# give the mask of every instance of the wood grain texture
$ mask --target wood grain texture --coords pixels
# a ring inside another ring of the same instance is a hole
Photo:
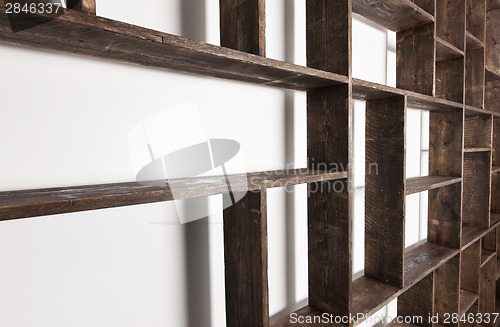
[[[465,103],[479,108],[484,108],[485,73],[484,60],[484,48],[477,48],[479,49],[471,50],[467,51],[466,56],[465,86]]]
[[[477,293],[472,293],[462,290],[460,292],[460,314],[463,314],[467,312],[477,301],[479,297]]]
[[[423,9],[433,17],[434,17],[435,9],[435,0],[412,0],[417,6]]]
[[[437,244],[453,248],[460,248],[461,214],[461,205],[460,196],[462,187],[461,184],[454,184],[452,185],[429,191],[428,210],[428,240]]]
[[[434,21],[433,15],[419,7],[412,0],[353,0],[352,5],[353,12],[362,16],[390,30],[397,32],[410,29],[414,27],[431,23]],[[420,0],[420,2],[430,9],[430,4]]]
[[[492,165],[495,166],[500,167],[500,119],[494,118],[493,121],[493,128],[492,149]]]
[[[450,59],[458,58],[464,56],[464,51],[460,50],[456,47],[449,43],[437,37],[436,38],[436,61],[440,61]]]
[[[276,86],[300,90],[304,90],[330,86],[348,82],[347,78],[334,74],[266,58],[181,37],[82,13],[72,10],[45,24],[31,28],[25,31],[14,33],[10,29],[4,5],[0,2],[0,42],[78,54],[87,55],[98,58],[187,73],[247,82],[261,85]],[[27,15],[21,19],[30,22],[31,16]]]
[[[430,176],[424,176],[422,177],[411,178],[406,180],[406,195],[409,195],[438,188],[458,183],[461,183],[461,177],[452,177]]]
[[[481,261],[481,252],[480,241],[478,240],[461,252],[461,283],[460,285],[461,289],[475,294],[479,294],[479,280]],[[460,312],[464,313],[468,308]]]
[[[480,40],[475,36],[469,32],[467,30],[466,35],[466,47],[467,51],[476,49],[481,48],[485,49],[484,48],[484,42]]]
[[[465,311],[465,316],[468,317],[477,317],[478,315],[478,301],[476,296],[476,301],[471,305],[467,311]],[[474,320],[470,321],[469,323],[469,321],[465,322],[463,320],[460,324],[460,327],[477,327],[480,325]],[[468,300],[471,301],[472,299]],[[466,304],[469,305],[470,303],[469,301],[469,304]],[[466,306],[463,308],[468,307]]]
[[[74,212],[149,203],[184,199],[219,194],[228,192],[226,176],[214,176],[210,177],[198,177],[167,180],[107,184],[27,190],[0,192],[0,221],[73,212]],[[335,172],[327,173],[301,169],[286,171],[274,171],[228,175],[230,181],[235,181],[231,185],[232,192],[252,191],[275,187],[284,187],[304,183],[331,180],[344,179],[348,177],[346,172]],[[171,190],[175,188],[175,196]]]
[[[334,1],[324,0],[310,0],[306,2],[306,37],[307,59],[307,66],[310,67],[347,76],[351,76],[351,27],[352,23],[351,0],[338,0]]]
[[[445,1],[436,1],[436,36],[453,45],[463,52],[465,44],[465,22],[466,8],[465,1],[461,0],[449,0]]]
[[[226,297],[226,320],[228,326],[269,327],[269,307],[268,284],[267,212],[266,199],[266,191],[260,192],[249,192],[236,204],[225,209],[223,214],[224,240],[225,283]]]
[[[494,230],[492,230],[485,235],[482,240],[482,249],[488,251],[496,251],[496,242],[497,244],[496,235],[496,231]]]
[[[95,15],[96,13],[96,5],[95,0],[67,0],[67,6],[72,9],[80,11],[84,13],[89,14]]]
[[[465,119],[464,124],[464,146],[466,149],[471,148],[486,148],[490,149],[492,142],[492,136],[493,120],[491,115],[482,115],[466,111]]]
[[[423,318],[421,326],[424,327],[432,327],[432,325],[427,318],[433,313],[433,298],[434,294],[433,279],[433,274],[428,274],[427,276],[414,285],[401,295],[398,297],[397,312],[398,316],[403,317],[419,316]]]
[[[219,0],[220,16],[220,42],[221,46],[253,54],[264,56],[266,55],[266,37],[265,0]]]
[[[429,242],[427,242],[409,251],[405,255],[405,287],[411,286],[417,283],[445,263],[458,254],[458,250],[448,248]]]
[[[483,237],[489,232],[495,229],[500,224],[500,220],[496,220],[496,222],[488,229],[481,228],[469,226],[464,226],[463,228],[462,239],[462,251],[464,250],[475,242]]]
[[[308,211],[309,277],[309,305],[318,310],[338,315],[347,315],[350,311],[350,285],[352,273],[351,257],[351,203],[349,186],[345,182],[342,188],[334,188],[333,183],[309,183]],[[346,168],[350,161],[351,151],[351,126],[350,91],[348,86],[341,86],[308,92],[307,98],[308,158],[308,166],[312,169],[318,165],[324,165],[328,169],[342,165]]]
[[[462,218],[463,224],[483,228],[489,228],[490,198],[490,182],[491,176],[490,172],[491,162],[491,154],[488,152],[478,152],[474,153],[464,153],[464,160],[463,189],[463,201]]]
[[[456,102],[463,103],[464,101],[464,84],[465,80],[464,65],[464,57],[456,58],[455,59],[443,60],[436,62],[436,96],[445,99]]]
[[[456,256],[440,267],[434,272],[434,314],[438,315],[440,324],[444,321],[445,314],[459,313],[459,283],[460,261],[459,256]],[[458,326],[458,324],[450,323],[449,326]]]
[[[496,112],[500,112],[500,80],[496,80],[492,79],[486,82],[485,91],[485,109],[491,111]]]
[[[479,40],[483,42],[485,38],[485,32],[486,26],[485,22],[486,10],[486,0],[466,0],[466,31],[470,33],[474,36]]]
[[[434,24],[425,25],[397,33],[396,70],[396,83],[398,88],[408,90],[427,95],[434,95],[434,87],[435,67],[434,63],[435,57]]]
[[[368,101],[366,105],[366,118],[365,199],[365,275],[395,286],[402,287],[404,283],[404,238],[405,190],[405,137],[406,97],[395,97]],[[373,164],[377,164],[377,171],[373,171]]]
[[[494,1],[488,0],[487,12],[486,25],[486,38],[485,42],[486,58],[486,66],[490,67],[496,74],[500,75],[500,7],[494,4]]]
[[[482,314],[495,312],[495,300],[496,294],[495,290],[496,282],[496,261],[489,261],[486,265],[482,267],[481,272],[480,282],[479,305],[479,312],[484,313]],[[487,326],[494,326],[494,324],[490,322],[489,324],[484,324]]]

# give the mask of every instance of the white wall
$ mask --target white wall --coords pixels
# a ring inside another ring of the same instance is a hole
[[[241,144],[241,158],[247,171],[278,169],[291,162],[298,168],[306,165],[306,114],[304,93],[161,71],[68,55],[62,55],[1,44],[0,49],[2,116],[0,123],[0,190],[8,190],[135,180],[137,152],[131,151],[130,131],[146,118],[159,114],[167,118],[161,135],[168,149],[182,148],[192,135],[200,133],[206,137],[235,139]],[[180,225],[173,203],[158,203],[6,222],[0,225],[0,326],[16,327],[139,326],[219,327],[225,325],[225,316],[222,226],[220,212],[195,223]],[[270,314],[275,320],[307,302],[307,268],[306,187],[301,184],[291,194],[279,188],[268,191]],[[218,44],[218,0],[146,0],[139,3],[129,0],[98,0],[97,15]],[[305,1],[272,0],[268,2],[268,56],[305,65]],[[382,83],[393,84],[395,61],[392,35],[379,30],[360,18],[354,18],[354,76]],[[356,102],[355,107],[355,182],[357,186],[354,211],[354,273],[363,273],[364,103]],[[197,110],[201,127],[179,122],[179,107]],[[220,197],[208,201],[207,206],[220,210]],[[367,67],[366,54],[368,49],[373,60]],[[425,150],[425,132],[421,148]],[[414,125],[420,131],[420,121]]]

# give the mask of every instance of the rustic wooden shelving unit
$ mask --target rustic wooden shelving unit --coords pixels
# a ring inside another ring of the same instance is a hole
[[[309,164],[342,165],[347,168],[352,162],[352,99],[366,100],[366,163],[378,163],[378,174],[366,175],[365,275],[352,281],[352,194],[349,186],[342,192],[311,192],[308,201],[309,277],[309,304],[296,312],[301,315],[318,315],[325,312],[340,316],[373,313],[397,297],[399,315],[454,314],[499,312],[500,274],[500,0],[307,0],[307,67],[265,58],[265,0],[220,0],[221,47],[208,44],[95,16],[95,2],[86,0],[64,14],[44,24],[14,33],[10,29],[4,5],[0,3],[0,42],[78,54],[139,65],[296,90],[307,91]],[[305,170],[287,173],[265,172],[249,174],[257,182],[241,201],[224,211],[227,326],[291,326],[288,316],[271,324],[269,320],[267,271],[267,232],[266,189],[284,184],[351,182],[351,173]],[[5,220],[172,200],[171,186],[180,187],[183,199],[225,192],[225,177],[212,177],[161,181],[147,185],[135,182],[6,192],[0,193],[0,220]],[[397,88],[352,78],[351,29],[353,12],[397,33]],[[430,143],[429,176],[407,179],[405,169],[407,107],[430,110]],[[404,240],[406,195],[429,191],[428,242],[406,252]],[[17,18],[28,23],[40,17],[21,13]],[[454,326],[478,324],[449,323]]]

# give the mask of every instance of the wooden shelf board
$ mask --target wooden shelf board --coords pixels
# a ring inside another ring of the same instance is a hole
[[[490,228],[486,229],[482,229],[477,227],[471,226],[462,226],[462,242],[461,249],[463,250],[496,228],[500,225],[500,220],[499,214],[493,214],[493,212],[490,216]]]
[[[0,192],[0,221],[73,212],[115,207],[140,204],[173,200],[174,196],[172,190],[174,190],[176,200],[206,196],[228,192],[225,176],[212,176],[175,179],[167,181],[158,181],[119,183],[29,190],[6,192]],[[232,192],[257,190],[261,189],[315,182],[343,179],[347,178],[347,173],[309,171],[305,169],[287,171],[273,171],[230,175],[228,180],[237,181],[230,184]]]
[[[459,249],[452,249],[440,246],[433,243],[427,242],[411,250],[405,254],[405,288],[410,286],[416,283],[438,268],[459,253]]]
[[[490,214],[490,225],[493,226],[494,226],[500,223],[500,213],[496,213],[492,212]]]
[[[366,276],[362,276],[352,282],[352,309],[353,315],[357,315],[359,313],[365,314],[364,317],[371,315],[386,305],[398,295],[399,287],[391,286]],[[355,325],[360,324],[364,320],[358,320]]]
[[[408,96],[408,106],[416,109],[431,110],[450,110],[463,109],[463,104],[439,98],[421,94],[397,88],[358,79],[352,79],[353,88],[353,98],[359,100],[368,100],[385,98],[397,96]]]
[[[445,60],[452,59],[464,56],[464,52],[460,50],[456,47],[449,43],[443,40],[438,37],[436,37],[436,61],[440,61]]]
[[[492,174],[499,173],[500,173],[500,166],[493,166],[492,169]]]
[[[484,48],[484,42],[480,40],[474,35],[471,32],[467,31],[466,32],[466,46],[467,50],[471,50],[479,48]]]
[[[466,148],[465,147],[464,152],[468,153],[481,152],[487,152],[491,151],[491,148],[487,147],[482,147],[478,148]]]
[[[467,312],[474,304],[478,299],[479,295],[464,290],[460,290],[460,314],[463,314]]]
[[[98,58],[187,73],[214,77],[299,90],[305,90],[349,83],[347,77],[238,51],[132,25],[71,10],[49,22],[15,33],[11,31],[3,2],[0,6],[0,41],[6,43],[91,56]],[[25,14],[21,17],[27,24],[38,15]]]
[[[482,267],[488,262],[495,257],[496,253],[494,251],[490,251],[483,249],[482,248],[481,259],[481,267]]]
[[[496,279],[498,280],[500,277],[500,258],[497,258],[496,265]],[[499,312],[500,312],[500,311],[496,311]]]
[[[485,78],[486,82],[494,81],[496,80],[500,80],[500,75],[495,72],[496,71],[486,66],[485,69]]]
[[[352,0],[352,6],[353,12],[362,16],[388,29],[396,32],[406,30],[410,28],[431,23],[434,22],[434,17],[409,0]]]
[[[299,317],[304,317],[304,319],[308,319],[306,318],[310,316],[313,322],[315,317],[321,316],[324,313],[307,305],[299,309],[277,321],[271,324],[270,323],[270,327],[287,327],[298,326],[298,324],[290,322],[290,315],[294,313]],[[305,325],[314,327],[316,326],[335,327],[346,327],[346,325],[337,324],[333,323],[334,324],[322,323],[316,324],[307,324]]]
[[[490,111],[492,110],[487,110],[469,105],[466,104],[465,107],[466,110],[471,111],[476,113],[485,114],[491,115],[496,117],[500,117],[500,112]]]
[[[425,176],[421,177],[411,178],[406,180],[406,195],[417,193],[434,189],[454,184],[462,182],[462,177],[453,177],[431,176]]]

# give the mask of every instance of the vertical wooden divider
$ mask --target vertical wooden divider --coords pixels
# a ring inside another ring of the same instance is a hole
[[[495,312],[495,300],[496,272],[496,260],[490,260],[481,268],[480,287],[479,308],[479,312],[484,314],[491,313]],[[494,326],[491,320],[490,323],[482,323],[486,326]]]
[[[481,242],[477,241],[462,251],[461,256],[461,274],[460,278],[461,282],[460,287],[461,289],[475,294],[479,294],[479,280],[481,261],[481,252],[480,243]]]
[[[225,268],[226,310],[226,326],[251,327],[269,327],[268,261],[267,234],[267,209],[266,190],[258,192],[249,192],[240,201],[224,210],[224,246]],[[258,55],[265,56],[265,0],[220,0],[220,31],[221,45],[230,48]]]
[[[451,326],[458,326],[458,323],[453,323],[445,324],[443,323],[446,317],[446,314],[452,315],[454,313],[459,313],[460,304],[459,299],[460,256],[457,255],[440,267],[434,272],[434,314],[438,314],[440,324]]]
[[[463,118],[463,111],[458,110],[453,112],[437,111],[430,112],[429,153],[429,175],[436,176],[458,177],[462,176]],[[428,204],[428,240],[439,245],[454,248],[460,248],[461,226],[461,198],[462,188],[461,184],[455,184],[449,186],[429,191]]]
[[[70,8],[89,14],[95,15],[96,13],[96,5],[95,0],[67,0],[67,4],[68,8]]]
[[[237,203],[225,209],[223,215],[224,237],[224,251],[226,275],[225,279],[226,301],[226,316],[227,326],[252,327],[269,327],[268,268],[267,225],[267,213],[266,190],[257,192],[249,192]]]
[[[265,30],[266,23],[265,18],[265,0],[220,0],[220,38],[221,46],[262,56],[266,55],[265,47],[266,43]]]
[[[406,162],[406,147],[405,143],[406,121],[406,97],[399,96],[366,101],[366,130],[365,217],[365,275],[398,287],[404,287],[405,220],[406,180],[405,172]],[[377,172],[373,171],[374,164],[377,164]]]
[[[433,307],[434,281],[433,274],[431,273],[398,297],[398,303],[397,308],[398,316],[403,317],[413,317],[418,316],[423,318],[422,323],[418,326],[427,327],[432,327],[432,324],[428,318],[434,311]]]
[[[351,283],[352,278],[351,247],[351,211],[352,201],[349,177],[344,183],[342,189],[338,187],[332,188],[332,182],[309,184],[308,210],[309,282],[309,305],[318,310],[340,316],[348,316],[351,310]],[[310,91],[307,96],[308,156],[308,168],[316,170],[321,169],[335,169],[340,166],[351,175],[349,167],[351,162],[352,132],[351,83],[348,84]],[[352,7],[351,0],[311,0],[306,2],[307,50],[307,65],[311,67],[351,77],[351,23]]]

